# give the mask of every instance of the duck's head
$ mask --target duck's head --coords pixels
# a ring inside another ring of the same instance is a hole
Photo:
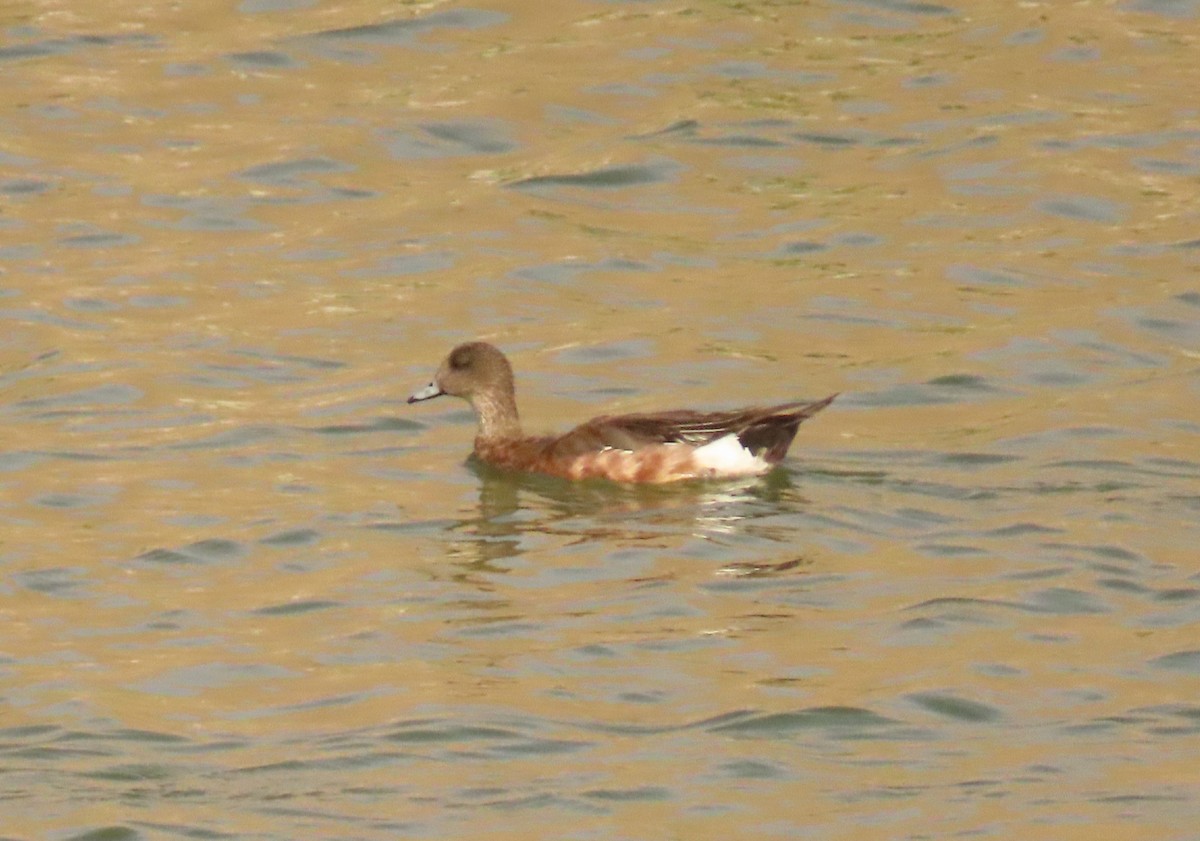
[[[499,349],[489,343],[477,341],[461,344],[455,347],[441,364],[432,382],[412,394],[408,399],[409,404],[445,395],[461,397],[476,405],[479,398],[489,401],[504,399],[511,402],[514,391],[513,373],[509,361]]]

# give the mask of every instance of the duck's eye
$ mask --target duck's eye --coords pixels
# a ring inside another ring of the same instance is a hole
[[[461,349],[451,354],[450,360],[450,367],[456,370],[461,370],[470,366],[471,358],[470,350]]]

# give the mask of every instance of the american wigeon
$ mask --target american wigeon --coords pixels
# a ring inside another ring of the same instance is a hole
[[[474,452],[484,462],[506,469],[544,473],[568,479],[603,478],[618,482],[662,483],[688,479],[746,476],[764,473],[783,460],[801,422],[828,406],[836,395],[811,403],[787,403],[773,406],[711,412],[684,410],[597,417],[559,436],[530,437],[522,433],[516,404],[513,373],[509,361],[499,349],[485,342],[469,342],[455,347],[441,365],[431,383],[408,397],[409,404],[449,394],[469,400],[479,420]]]

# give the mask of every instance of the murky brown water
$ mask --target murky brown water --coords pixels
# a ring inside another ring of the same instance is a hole
[[[4,433],[0,456],[0,837],[18,839],[768,838],[1193,838],[1200,817],[1200,136],[1200,7],[1194,2],[943,4],[905,2],[446,4],[248,0],[226,4],[113,3],[12,3],[0,8],[0,404]],[[462,404],[402,405],[454,341],[487,336],[513,355],[529,425],[551,430],[602,412],[844,395],[802,431],[787,470],[747,486],[628,490],[489,475],[464,464],[473,426]]]

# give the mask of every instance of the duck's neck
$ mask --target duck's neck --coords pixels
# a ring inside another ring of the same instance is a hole
[[[487,440],[514,438],[521,436],[520,423],[515,401],[510,395],[481,393],[473,395],[471,401],[478,418],[478,437]]]

